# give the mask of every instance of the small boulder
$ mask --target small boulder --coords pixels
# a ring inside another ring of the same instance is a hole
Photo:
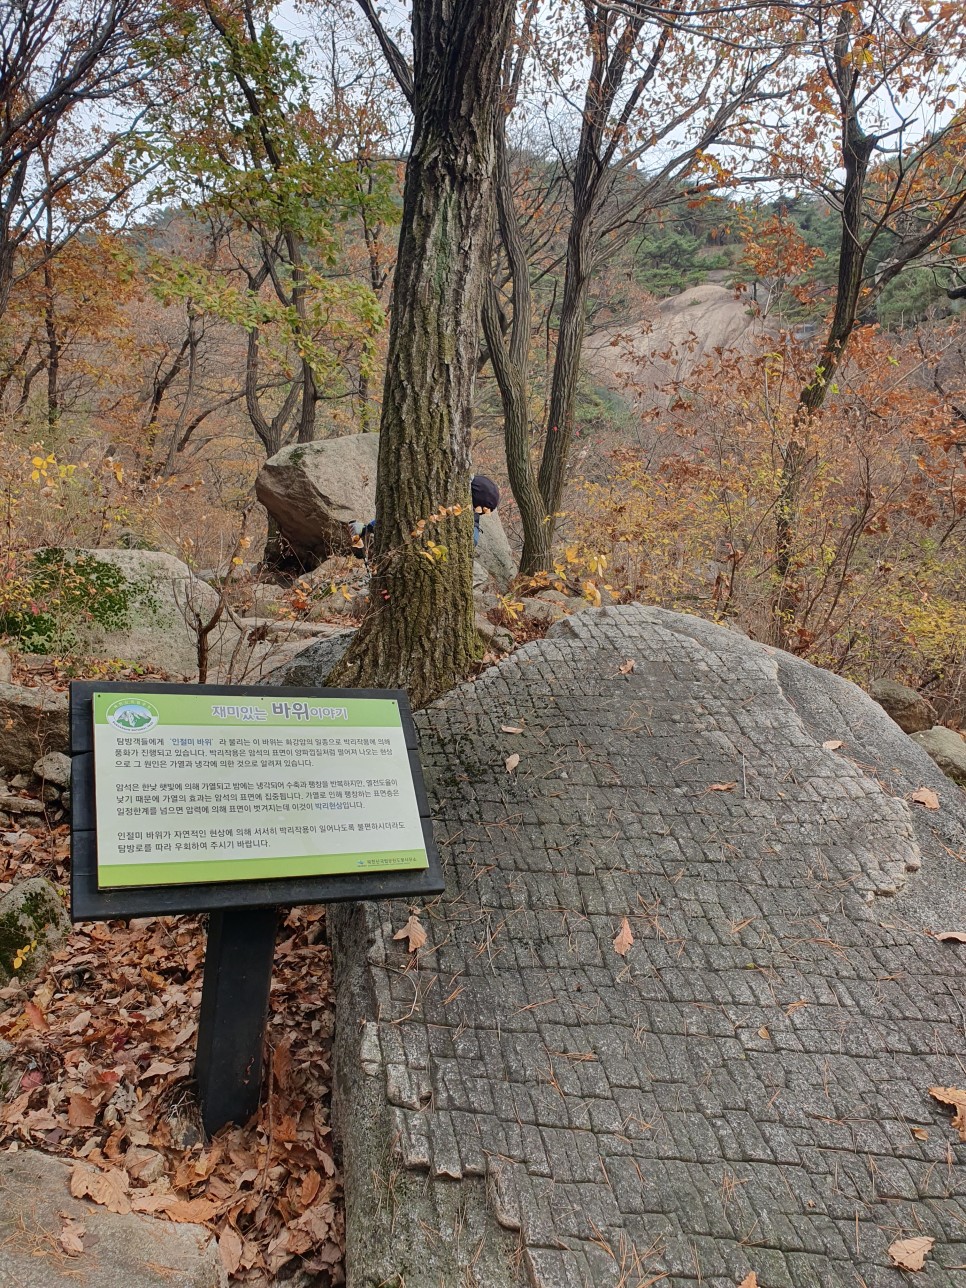
[[[352,552],[349,527],[355,520],[366,524],[374,517],[379,434],[365,433],[291,445],[270,458],[262,467],[255,481],[256,494],[301,562],[309,568],[334,555],[346,555]],[[497,511],[481,516],[479,544],[475,547],[475,558],[500,587],[505,588],[516,573],[516,564]]]
[[[869,691],[871,696],[887,713],[904,732],[911,734],[927,730],[936,725],[937,713],[929,701],[913,689],[898,682],[886,679],[880,679],[873,682]]]
[[[4,768],[19,771],[30,771],[38,758],[52,751],[65,752],[69,743],[67,694],[40,688],[32,688],[0,682],[0,761]]]
[[[295,657],[264,676],[260,683],[270,686],[293,686],[315,688],[325,687],[327,676],[346,651],[354,634],[354,630],[343,630],[315,642],[297,653]]]
[[[51,752],[37,761],[33,767],[33,774],[45,784],[60,788],[68,788],[71,780],[71,762],[70,757],[60,752]]]
[[[30,1149],[0,1154],[0,1283],[21,1288],[142,1288],[225,1288],[228,1278],[219,1260],[215,1235],[201,1225],[171,1222],[133,1212],[115,1213],[85,1199],[73,1198],[70,1191],[71,1164]],[[60,1239],[67,1227],[82,1241],[82,1252],[66,1256]]]
[[[368,522],[375,514],[375,493],[379,438],[378,434],[356,434],[285,447],[262,466],[256,479],[256,496],[276,522],[285,538],[300,554],[304,553],[321,562],[332,554],[351,554],[348,526],[355,521]]]
[[[21,796],[8,793],[0,796],[0,809],[11,815],[21,815],[28,814],[39,815],[45,812],[43,801],[34,797]]]
[[[966,741],[955,731],[944,726],[935,726],[927,730],[913,733],[912,737],[927,753],[947,776],[962,786],[966,786]]]
[[[71,924],[64,902],[57,888],[41,876],[17,883],[8,893],[0,897],[0,982],[5,985],[15,974],[19,981],[36,976],[43,967],[50,952],[70,934]],[[33,945],[23,957],[21,966],[16,964],[27,945]]]

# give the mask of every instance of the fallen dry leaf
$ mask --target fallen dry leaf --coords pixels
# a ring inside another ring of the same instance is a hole
[[[940,803],[937,793],[931,789],[923,787],[912,793],[909,799],[914,802],[918,803],[931,810],[939,808]]]
[[[623,957],[634,942],[634,937],[631,931],[628,919],[622,917],[621,927],[617,935],[613,941],[613,946],[616,953]]]
[[[822,747],[827,750],[837,750],[843,746],[843,742],[840,740],[831,739],[823,742]]]
[[[758,1036],[763,1039],[769,1039],[771,1035],[769,1029],[765,1026],[761,1026],[757,1031]]]
[[[410,917],[405,926],[394,934],[393,939],[400,940],[408,938],[408,951],[413,952],[419,949],[426,941],[427,937],[426,932],[420,922],[415,911]]]
[[[913,1238],[894,1241],[888,1248],[889,1255],[894,1265],[901,1269],[909,1271],[919,1271],[923,1268],[926,1257],[934,1245],[935,1239],[931,1237],[915,1237]]]
[[[501,725],[501,731],[510,734],[520,734],[524,732],[523,727],[512,725]]]
[[[518,753],[513,753],[505,760],[505,766],[508,773],[512,773],[516,768],[519,765],[521,757]]]
[[[242,1238],[231,1226],[223,1231],[218,1240],[218,1255],[225,1270],[228,1275],[232,1275],[239,1269],[244,1248],[244,1242]]]
[[[936,934],[935,938],[940,941],[945,942],[953,942],[966,944],[966,932],[956,931],[949,931],[945,932],[940,932]]]
[[[101,1170],[81,1162],[76,1162],[70,1177],[70,1192],[75,1198],[90,1197],[94,1202],[106,1207],[110,1211],[123,1216],[131,1212],[131,1203],[128,1193],[128,1182],[123,1173],[116,1169]]]
[[[808,1001],[805,999],[799,999],[785,1008],[785,1012],[786,1016],[789,1016],[799,1009],[808,1005]]]
[[[130,1197],[130,1208],[135,1211],[150,1214],[161,1213],[173,1222],[202,1223],[211,1220],[218,1210],[217,1205],[206,1198],[185,1199],[169,1192],[158,1194],[143,1190],[133,1192]]]
[[[83,1010],[74,1017],[66,1027],[66,1031],[71,1034],[79,1034],[87,1028],[91,1020],[91,1012],[88,1010]]]
[[[67,1217],[59,1236],[59,1241],[65,1253],[69,1256],[76,1256],[84,1252],[83,1237],[86,1232],[86,1226],[77,1222],[71,1218]]]
[[[936,1086],[929,1088],[929,1094],[941,1103],[952,1107],[954,1111],[952,1125],[959,1133],[961,1141],[966,1142],[966,1091],[960,1088]]]
[[[49,1027],[45,1016],[41,1008],[31,1001],[27,1001],[24,1005],[24,1012],[31,1027],[40,1032],[49,1032]]]
[[[750,1272],[741,1282],[738,1286],[738,1288],[759,1288],[756,1272]]]
[[[68,1124],[73,1127],[92,1127],[96,1120],[96,1108],[89,1098],[81,1094],[70,1095],[68,1109]]]
[[[738,785],[735,781],[727,783],[714,783],[709,786],[708,790],[714,792],[727,792],[732,790]]]
[[[920,1127],[914,1127],[910,1129],[912,1134],[915,1138],[923,1141],[929,1139],[929,1131]]]
[[[621,675],[626,675],[633,672],[636,664],[635,659],[629,658],[620,665],[618,669]]]

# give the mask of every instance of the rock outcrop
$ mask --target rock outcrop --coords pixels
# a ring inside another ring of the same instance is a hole
[[[861,1283],[900,1288],[907,1279],[887,1255],[896,1232],[923,1232],[935,1240],[926,1267],[933,1288],[959,1288],[966,1256],[966,1171],[949,1160],[965,1148],[930,1087],[961,1086],[966,948],[934,932],[966,930],[966,797],[863,691],[840,678],[699,619],[632,606],[580,613],[417,715],[422,757],[448,892],[418,913],[428,940],[415,954],[394,936],[413,913],[407,902],[331,906],[328,917],[336,976],[335,1121],[344,1140],[349,1288],[404,1281],[411,1288],[472,1282],[488,1288],[614,1288],[620,1282],[732,1287],[746,1280],[780,1288]],[[939,797],[938,810],[916,802],[923,786]]]

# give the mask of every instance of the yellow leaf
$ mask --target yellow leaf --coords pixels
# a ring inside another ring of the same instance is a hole
[[[892,1243],[887,1251],[894,1265],[903,1270],[912,1271],[919,1271],[923,1268],[926,1257],[934,1245],[935,1239],[931,1237],[916,1237],[908,1239],[897,1240]]]
[[[617,935],[613,941],[613,946],[616,953],[623,957],[634,942],[634,938],[627,917],[623,917],[621,923],[621,927]]]
[[[427,935],[418,918],[415,910],[404,927],[393,935],[394,940],[408,939],[408,948],[410,952],[416,952],[426,941]]]

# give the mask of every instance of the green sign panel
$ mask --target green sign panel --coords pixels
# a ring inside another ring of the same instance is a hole
[[[93,693],[98,888],[107,889],[425,869],[429,864],[399,708],[395,699],[367,698],[255,697],[205,693],[125,693],[115,690]]]

